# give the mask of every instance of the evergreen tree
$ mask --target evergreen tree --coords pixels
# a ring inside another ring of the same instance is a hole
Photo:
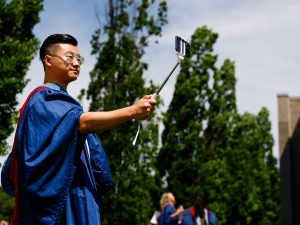
[[[41,0],[11,0],[13,1],[0,0],[0,77],[0,91],[1,95],[0,108],[0,155],[6,154],[8,146],[6,141],[7,137],[13,132],[16,117],[17,95],[21,93],[29,80],[24,78],[31,62],[38,47],[38,41],[34,36],[32,32],[34,26],[39,22],[39,18],[38,14],[43,8]]]
[[[166,16],[167,6],[165,1],[146,0],[138,1],[125,0],[121,1],[109,0],[107,14],[108,21],[103,28],[97,29],[92,38],[92,54],[97,55],[97,61],[93,70],[90,74],[91,80],[88,89],[81,92],[81,98],[86,94],[91,101],[90,110],[95,111],[103,110],[107,111],[133,104],[135,100],[146,94],[154,93],[156,87],[151,81],[149,87],[145,88],[145,82],[143,78],[143,73],[147,68],[147,64],[141,61],[145,48],[148,44],[151,37],[161,35],[161,28],[166,22]],[[158,117],[154,116],[148,121],[142,123],[143,127],[136,146],[132,146],[132,141],[137,131],[138,121],[127,122],[116,128],[103,132],[99,135],[107,154],[113,177],[113,190],[102,199],[102,214],[103,224],[147,224],[154,209],[152,197],[153,193],[160,192],[159,188],[156,184],[155,169],[152,163],[158,152]]]
[[[244,218],[247,224],[279,224],[279,175],[274,156],[272,155],[273,139],[270,133],[271,131],[268,111],[264,107],[257,116],[251,114],[239,115],[236,108],[235,87],[236,82],[233,62],[227,58],[219,68],[216,65],[218,56],[213,53],[213,47],[219,35],[204,26],[196,30],[192,37],[191,44],[191,57],[182,62],[181,70],[178,76],[172,101],[163,119],[164,129],[162,136],[162,147],[157,160],[157,166],[167,184],[167,189],[175,193],[179,202],[183,203],[185,207],[189,207],[197,196],[204,197],[209,207],[216,212],[219,220],[218,224],[225,224],[227,218],[233,209],[238,209],[238,213]]]

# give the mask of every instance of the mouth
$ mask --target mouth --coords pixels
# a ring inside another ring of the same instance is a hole
[[[75,70],[69,70],[72,72],[76,75],[79,75],[79,71],[74,69]]]

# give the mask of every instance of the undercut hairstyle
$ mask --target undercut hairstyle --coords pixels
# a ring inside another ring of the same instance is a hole
[[[77,39],[72,36],[68,34],[52,34],[45,39],[41,47],[39,52],[40,60],[43,62],[45,55],[50,54],[50,49],[52,45],[57,44],[70,44],[74,46],[77,46],[78,44]]]

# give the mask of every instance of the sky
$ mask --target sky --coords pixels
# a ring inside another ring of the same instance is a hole
[[[196,29],[205,25],[220,35],[213,51],[218,55],[218,62],[220,66],[227,57],[235,63],[235,73],[237,81],[236,88],[237,106],[240,114],[247,112],[257,114],[263,106],[269,110],[272,124],[272,132],[275,142],[273,150],[274,156],[278,158],[278,128],[277,95],[285,93],[291,96],[300,96],[298,85],[300,81],[299,67],[300,51],[300,1],[294,0],[253,0],[249,1],[233,0],[184,0],[180,1],[168,0],[168,24],[163,27],[162,37],[158,38],[159,44],[151,42],[143,59],[150,65],[146,75],[146,79],[151,79],[156,83],[161,83],[176,63],[177,57],[174,48],[174,38],[176,34],[188,41]],[[80,89],[87,88],[89,81],[89,72],[93,69],[96,59],[90,55],[91,49],[90,42],[92,34],[99,26],[99,17],[106,10],[99,4],[104,0],[87,0],[83,1],[75,0],[44,0],[44,10],[40,14],[40,22],[34,27],[34,33],[41,42],[49,35],[55,33],[68,33],[76,37],[79,42],[79,51],[86,59],[82,67],[78,80],[69,85],[68,91],[73,97],[77,97]],[[43,83],[43,68],[37,54],[31,64],[26,77],[31,80],[22,94],[18,96],[19,102],[23,102],[32,89]],[[176,79],[179,69],[177,69],[160,94],[165,103],[165,109],[171,100]],[[7,140],[12,144],[12,136]],[[87,109],[88,103],[82,105]]]

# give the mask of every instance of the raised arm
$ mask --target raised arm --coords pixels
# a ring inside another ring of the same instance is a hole
[[[142,120],[147,119],[151,111],[155,110],[156,101],[150,96],[145,96],[132,105],[124,108],[118,109],[112,111],[100,112],[86,112],[81,115],[80,119],[79,132],[83,134],[93,132],[99,132],[107,130],[123,122],[133,119]]]

